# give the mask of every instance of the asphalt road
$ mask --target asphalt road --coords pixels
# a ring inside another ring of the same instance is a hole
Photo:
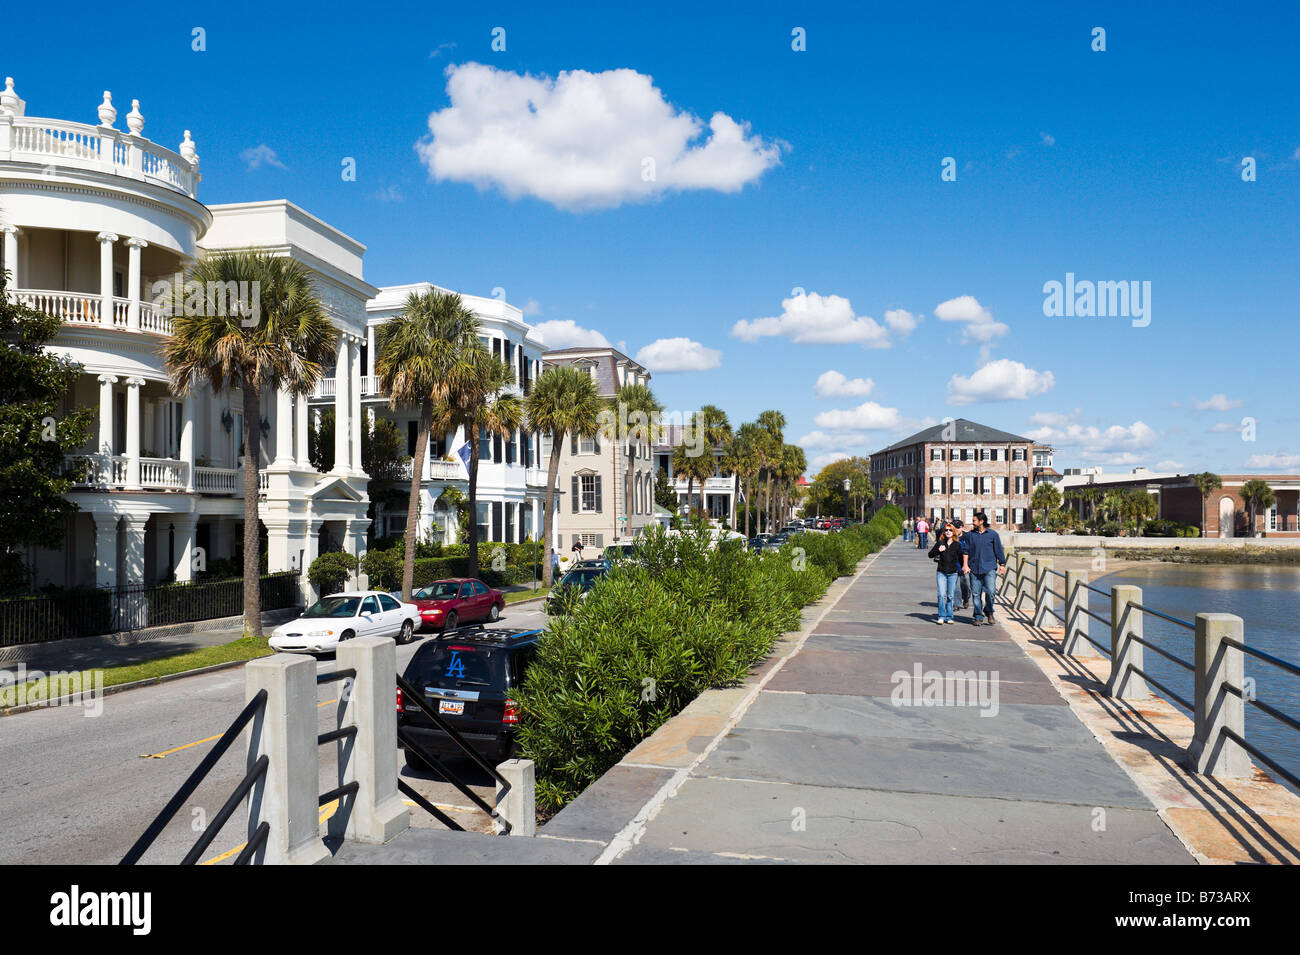
[[[52,708],[0,718],[0,864],[115,864],[153,820],[245,704],[243,669],[232,669],[127,691],[102,699],[102,713],[91,718],[81,707]],[[179,863],[244,774],[243,741],[230,749],[144,857],[144,863]],[[400,774],[422,795],[440,807],[452,807],[451,815],[468,828],[490,829],[481,812],[457,812],[454,807],[472,807],[462,792],[431,775],[409,771],[399,755]],[[243,808],[235,813],[203,857],[228,863],[245,839]],[[504,611],[499,627],[544,627],[546,619],[538,604]],[[320,732],[333,728],[337,683],[319,687]],[[320,792],[337,786],[334,744],[320,747]],[[490,780],[465,760],[456,767],[490,805],[494,790]],[[427,636],[396,650],[402,668]],[[413,808],[412,825],[441,827],[422,810]],[[325,657],[317,664],[323,672],[335,667],[333,657]]]

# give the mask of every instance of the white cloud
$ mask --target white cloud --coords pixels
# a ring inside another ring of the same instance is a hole
[[[1070,413],[1036,412],[1029,417],[1030,424],[1041,426],[1062,427],[1072,422],[1078,418],[1081,409],[1076,408]]]
[[[864,397],[871,393],[874,387],[874,380],[867,378],[856,378],[850,379],[836,370],[828,370],[819,377],[815,384],[815,394],[819,397]]]
[[[611,343],[598,331],[582,327],[572,320],[566,319],[538,323],[532,327],[548,349],[558,349],[570,347],[607,347]]]
[[[276,151],[263,142],[257,146],[243,150],[239,155],[240,160],[245,163],[248,170],[254,170],[266,164],[283,170],[287,169],[284,163],[280,160]]]
[[[1006,324],[996,321],[988,310],[981,305],[973,296],[964,295],[940,303],[934,310],[935,316],[941,320],[959,322],[963,325],[962,343],[977,343],[985,345],[1006,334],[1009,328]]]
[[[405,196],[397,185],[390,185],[377,191],[373,194],[373,198],[385,202],[401,202],[405,200]]]
[[[806,449],[844,448],[848,446],[856,446],[864,444],[868,438],[867,433],[859,432],[840,431],[834,433],[818,430],[814,430],[800,437],[795,443]]]
[[[867,401],[851,409],[840,409],[830,410],[820,413],[814,417],[814,422],[817,427],[839,432],[883,430],[898,427],[902,421],[897,408],[883,407],[874,401]]]
[[[1051,444],[1056,447],[1076,448],[1087,454],[1100,454],[1128,452],[1144,449],[1154,444],[1157,438],[1157,433],[1143,422],[1135,421],[1130,426],[1114,425],[1104,428],[1074,424],[1070,424],[1063,428],[1046,427],[1026,432],[1026,436],[1036,441]],[[1117,460],[1111,463],[1129,463]]]
[[[784,336],[799,344],[860,344],[865,347],[882,348],[891,347],[887,330],[873,319],[866,316],[856,316],[848,299],[834,294],[824,296],[814,291],[806,294],[794,295],[782,301],[783,312],[780,316],[738,321],[732,326],[731,335],[753,343],[763,337]]]
[[[521,310],[524,316],[531,316],[541,314],[542,308],[538,300],[534,298],[530,298]]]
[[[1300,472],[1300,454],[1286,453],[1253,454],[1246,462],[1247,467],[1291,473]]]
[[[1157,462],[1156,467],[1157,471],[1168,471],[1175,472],[1180,470],[1183,466],[1182,462],[1170,459],[1168,459]]]
[[[686,337],[675,337],[656,340],[638,351],[635,360],[653,372],[705,371],[720,367],[722,351],[709,348]]]
[[[1241,431],[1241,425],[1230,422],[1221,422],[1215,424],[1209,428],[1209,433],[1235,433]]]
[[[567,210],[610,208],[676,191],[704,188],[732,194],[757,179],[780,162],[781,145],[751,134],[747,126],[718,111],[707,122],[668,103],[650,77],[631,69],[562,71],[556,76],[518,74],[473,62],[446,69],[449,106],[429,114],[429,134],[415,145],[432,178],[470,183],[481,189],[496,187],[511,199],[532,196]]]
[[[1045,132],[1040,132],[1040,138],[1044,144],[1050,147],[1055,145],[1056,140],[1054,136]]]
[[[884,317],[886,325],[899,337],[904,337],[914,330],[921,318],[903,309],[892,309],[885,312]]]
[[[1225,412],[1242,406],[1245,401],[1238,399],[1229,399],[1225,394],[1217,393],[1205,401],[1195,401],[1194,405],[1197,411],[1210,410],[1220,412]]]
[[[1046,393],[1054,387],[1055,381],[1052,371],[1039,372],[1022,364],[1005,358],[985,364],[969,377],[954,374],[948,383],[948,403],[952,405],[965,405],[981,402],[1012,400],[1023,400],[1033,396]]]
[[[809,472],[814,474],[833,462],[845,459],[852,456],[844,452],[830,452],[815,456],[809,460]]]

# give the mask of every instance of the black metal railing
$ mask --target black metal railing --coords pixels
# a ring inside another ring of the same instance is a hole
[[[243,577],[218,580],[183,582],[152,585],[131,585],[108,589],[92,589],[44,594],[35,594],[0,599],[0,646],[32,644],[74,637],[83,637],[239,615],[243,609]],[[299,573],[291,570],[260,577],[261,606],[264,611],[296,606],[300,601]]]
[[[359,790],[359,782],[353,782],[341,785],[318,796],[318,808],[345,796],[354,796]],[[357,734],[357,727],[353,725],[318,734],[317,741],[318,746],[341,740],[354,740]],[[342,668],[337,670],[317,675],[317,685],[356,679],[356,672],[354,668]],[[345,761],[341,758],[338,762],[339,771],[342,771]]]
[[[403,696],[403,707],[408,700],[415,703],[440,731],[444,732],[473,763],[497,783],[497,800],[501,800],[512,788],[509,782],[462,737],[458,731],[438,714],[418,690],[398,673],[395,681]],[[501,834],[506,835],[511,831],[512,825],[466,784],[447,768],[443,760],[420,745],[410,733],[406,732],[399,722],[398,736],[404,747],[432,767],[447,781],[485,813],[501,828]],[[459,832],[465,829],[427,800],[399,777],[398,787],[401,792],[449,828]]]
[[[258,691],[209,751],[151,824],[121,860],[120,865],[133,865],[138,862],[248,724],[265,709],[268,697],[267,690]],[[233,792],[207,826],[197,842],[182,860],[182,865],[194,865],[221,830],[239,804],[266,773],[269,766],[269,757],[263,753],[254,763]],[[263,821],[236,860],[234,864],[248,864],[258,848],[264,845],[269,832],[269,825]]]

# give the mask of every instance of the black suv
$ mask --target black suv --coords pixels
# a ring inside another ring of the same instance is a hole
[[[478,753],[494,765],[512,757],[519,712],[510,692],[521,685],[536,652],[536,642],[543,630],[499,628],[465,629],[427,643],[416,651],[403,675],[407,683],[421,691],[426,702]],[[444,730],[439,729],[414,701],[405,700],[399,687],[397,694],[398,726],[431,754],[461,756],[463,752]],[[408,767],[423,770],[431,768],[400,741]]]
[[[608,575],[612,568],[610,561],[605,559],[577,561],[554,586],[544,605],[544,611],[549,615],[561,615],[564,611],[565,602],[561,597],[561,593],[568,590],[575,591],[580,599],[588,593],[597,581]]]

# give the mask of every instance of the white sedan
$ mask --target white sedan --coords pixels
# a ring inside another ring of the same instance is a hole
[[[296,619],[275,627],[269,642],[271,648],[283,652],[321,653],[335,651],[339,642],[359,636],[393,637],[399,645],[409,642],[421,624],[419,609],[415,604],[401,602],[388,593],[376,591],[363,591],[335,594],[323,597]]]

